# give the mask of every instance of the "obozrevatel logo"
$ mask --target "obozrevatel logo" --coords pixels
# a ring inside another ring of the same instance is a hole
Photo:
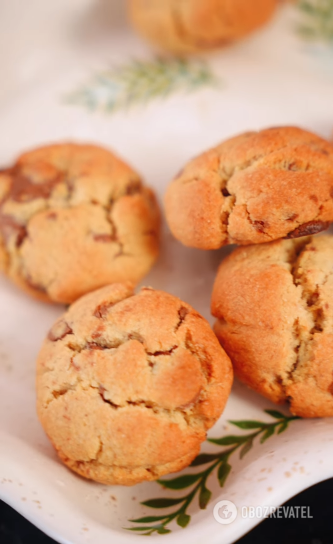
[[[218,523],[226,525],[232,523],[236,519],[238,514],[236,505],[232,502],[228,500],[224,500],[217,502],[214,508],[213,513],[215,519]]]

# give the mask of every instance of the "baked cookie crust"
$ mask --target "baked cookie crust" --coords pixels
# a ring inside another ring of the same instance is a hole
[[[72,305],[66,314],[56,322],[44,343],[37,361],[37,408],[40,421],[63,462],[78,474],[105,484],[133,485],[145,480],[153,480],[165,474],[181,470],[196,457],[209,429],[220,416],[229,395],[233,376],[231,363],[207,322],[187,304],[169,294],[144,287],[136,296],[129,284],[114,284],[87,295]]]
[[[106,149],[92,145],[74,144],[58,144],[40,148],[22,155],[12,168],[0,171],[0,267],[13,281],[30,294],[42,300],[63,303],[70,303],[85,293],[115,281],[131,281],[136,285],[149,270],[157,257],[159,242],[159,210],[154,194],[150,189],[144,186],[138,174],[122,161]]]
[[[287,237],[291,238],[314,234],[326,229],[333,220],[333,146],[325,140],[311,133],[295,127],[280,127],[242,134],[226,141],[189,162],[184,169],[168,187],[165,198],[165,206],[167,221],[174,236],[185,245],[202,249],[216,249],[227,244],[259,244]]]
[[[276,403],[289,402],[292,413],[304,417],[333,416],[333,269],[332,265],[333,245],[333,236],[305,237],[299,240],[282,240],[267,244],[236,249],[221,265],[215,283],[212,296],[212,313],[217,319],[215,331],[222,345],[232,360],[235,373],[244,383]]]

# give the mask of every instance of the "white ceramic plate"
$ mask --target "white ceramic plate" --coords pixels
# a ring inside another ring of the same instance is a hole
[[[189,158],[211,145],[240,131],[274,125],[297,124],[329,137],[332,131],[333,57],[325,47],[310,46],[297,35],[293,8],[283,8],[270,25],[249,39],[203,59],[199,67],[194,61],[184,65],[170,62],[157,65],[152,51],[126,26],[123,2],[108,0],[3,0],[0,9],[0,121],[1,129],[0,164],[7,165],[23,150],[48,142],[67,139],[101,143],[117,151],[140,171],[161,197],[169,180]],[[181,504],[158,510],[139,504],[150,499],[183,497],[194,488],[166,491],[157,482],[129,488],[107,487],[84,481],[67,470],[57,459],[38,422],[35,412],[34,369],[36,355],[45,334],[62,309],[37,303],[20,292],[5,279],[0,278],[0,497],[57,541],[72,544],[136,543],[139,532],[124,529],[144,526],[129,519],[173,513]],[[174,522],[165,526],[173,531],[167,535],[152,534],[152,541],[179,543],[232,543],[261,520],[240,515],[244,506],[277,506],[306,487],[332,476],[333,437],[331,420],[293,421],[283,433],[271,435],[262,445],[258,439],[265,433],[259,429],[241,430],[227,421],[254,419],[271,423],[279,421],[263,411],[274,407],[236,382],[223,417],[210,432],[210,437],[243,436],[260,431],[251,450],[239,460],[240,448],[229,457],[232,470],[221,489],[215,469],[205,485],[214,493],[206,509],[199,509],[197,494],[186,511],[192,518],[185,530]],[[166,290],[183,298],[209,319],[210,291],[218,264],[228,250],[204,252],[183,248],[165,229],[161,259],[144,283]],[[238,518],[229,525],[218,524],[213,515],[213,506],[221,499],[233,500],[238,509]],[[135,71],[134,58],[144,62],[147,77],[139,79],[130,100],[124,78],[124,66],[132,76]],[[219,453],[228,447],[205,443],[203,452]],[[162,78],[169,97],[152,96]],[[208,468],[209,464],[185,470],[184,474],[195,474]]]

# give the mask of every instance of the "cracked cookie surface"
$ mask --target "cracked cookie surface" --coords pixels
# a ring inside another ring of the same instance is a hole
[[[171,52],[185,54],[203,50],[215,49],[247,34],[264,24],[272,16],[277,4],[277,0],[222,0],[165,0],[161,1],[155,0],[128,0],[128,11],[134,27],[152,43]]]
[[[212,313],[217,319],[215,331],[222,345],[230,357],[236,374],[244,383],[276,403],[289,402],[292,413],[304,417],[314,417],[333,416],[333,260],[333,236],[320,236],[291,240],[282,240],[266,244],[237,249],[221,264],[214,286],[212,298]]]
[[[216,249],[224,245],[233,243],[241,245],[264,243],[286,237],[293,238],[314,234],[326,229],[333,220],[333,146],[325,140],[311,133],[295,127],[280,127],[242,134],[224,142],[189,162],[184,169],[169,186],[165,198],[165,205],[167,221],[174,236],[185,245],[202,249]]]
[[[229,395],[233,376],[231,363],[207,322],[187,304],[169,294],[144,287],[136,296],[129,284],[114,284],[89,294],[75,302],[51,329],[38,357],[37,366],[37,407],[40,421],[63,462],[80,475],[107,484],[133,485],[145,480],[153,480],[164,474],[181,470],[196,457],[209,429],[220,416]]]
[[[153,192],[143,184],[138,175],[121,160],[105,149],[92,145],[58,144],[40,148],[22,155],[12,168],[0,171],[0,268],[19,286],[41,300],[69,303],[86,293],[115,281],[139,282],[152,266],[158,254],[159,236],[159,211]]]

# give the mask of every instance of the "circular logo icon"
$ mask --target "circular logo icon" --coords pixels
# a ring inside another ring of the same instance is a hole
[[[232,502],[228,500],[223,500],[216,503],[213,510],[213,514],[216,521],[221,524],[225,525],[230,524],[236,520],[238,514],[236,505]]]

